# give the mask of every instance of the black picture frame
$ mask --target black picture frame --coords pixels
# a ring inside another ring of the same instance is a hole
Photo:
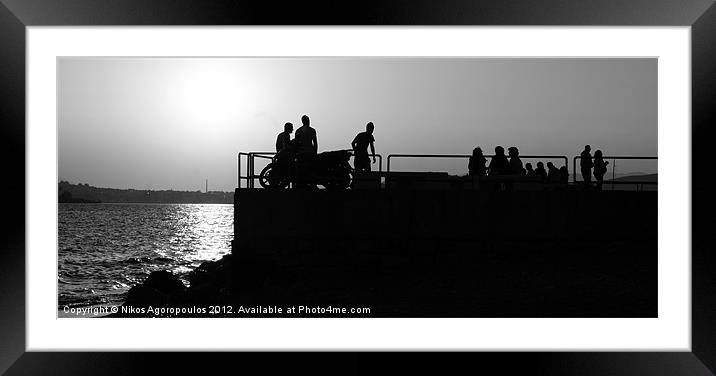
[[[0,253],[0,371],[11,375],[40,374],[148,374],[148,363],[160,366],[163,374],[184,373],[221,367],[218,363],[226,363],[234,373],[248,362],[261,365],[266,371],[289,370],[321,370],[344,373],[376,370],[366,360],[367,353],[339,354],[329,363],[316,359],[316,354],[300,354],[288,362],[274,362],[264,354],[92,353],[46,353],[25,351],[25,204],[27,200],[25,178],[25,59],[26,27],[48,25],[383,25],[579,25],[691,26],[692,88],[692,352],[618,353],[614,352],[504,353],[473,353],[433,365],[421,357],[407,359],[399,354],[378,354],[398,361],[395,366],[383,365],[381,371],[405,371],[410,368],[436,372],[455,365],[477,370],[498,366],[502,373],[608,375],[708,375],[716,373],[716,258],[711,252],[714,231],[709,231],[711,203],[709,183],[703,173],[709,170],[707,153],[714,123],[716,80],[716,8],[710,0],[673,1],[663,0],[602,1],[578,0],[567,1],[553,0],[537,2],[527,0],[491,1],[450,0],[446,1],[413,0],[329,2],[323,1],[280,3],[272,2],[217,0],[127,0],[123,1],[101,0],[0,0],[0,116],[2,122],[3,202],[5,222]]]

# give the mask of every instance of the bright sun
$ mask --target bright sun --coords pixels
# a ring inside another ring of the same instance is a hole
[[[172,107],[181,122],[189,126],[209,126],[213,128],[229,126],[238,114],[238,108],[242,105],[241,90],[236,79],[222,69],[198,69],[180,77],[176,80],[177,84],[169,94],[172,98]]]

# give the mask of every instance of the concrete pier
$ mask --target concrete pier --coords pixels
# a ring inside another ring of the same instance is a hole
[[[657,192],[593,191],[572,190],[496,192],[469,190],[361,190],[327,191],[236,189],[233,253],[235,261],[234,288],[240,300],[247,303],[278,304],[360,305],[373,307],[372,316],[415,317],[656,317],[657,213]]]

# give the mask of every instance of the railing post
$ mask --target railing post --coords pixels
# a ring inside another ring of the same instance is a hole
[[[577,185],[576,176],[576,162],[578,157],[576,155],[573,159],[573,184]]]
[[[248,158],[247,178],[248,180],[247,184],[248,188],[254,188],[253,185],[253,161],[254,163],[253,153],[249,153]]]
[[[377,155],[379,162],[379,168],[378,173],[379,171],[378,178],[378,185],[377,187],[379,191],[381,189],[382,177],[382,164],[383,160],[382,159],[382,155],[378,154]]]
[[[389,154],[387,157],[387,161],[386,163],[387,167],[386,171],[385,188],[388,189],[389,189],[390,168],[390,163],[392,155],[393,154]]]
[[[612,181],[614,181],[615,177],[616,163],[614,157],[612,160],[613,167],[612,165]],[[612,192],[614,189],[614,184],[612,184]]]

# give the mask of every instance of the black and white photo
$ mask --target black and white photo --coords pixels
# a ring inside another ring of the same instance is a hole
[[[566,317],[657,317],[657,197],[658,59],[649,58],[302,57],[240,58],[63,57],[57,59],[58,211],[58,317]]]

